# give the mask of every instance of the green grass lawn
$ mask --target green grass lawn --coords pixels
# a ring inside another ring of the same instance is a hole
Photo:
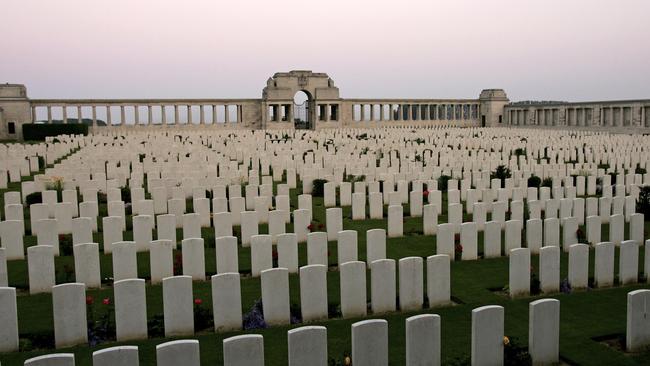
[[[438,313],[442,320],[442,358],[447,364],[457,358],[467,358],[470,353],[471,325],[471,310],[482,305],[495,304],[505,306],[505,334],[527,346],[528,303],[543,296],[510,300],[500,289],[508,284],[508,259],[503,257],[451,263],[451,276],[453,305],[408,313],[394,313],[369,316],[389,320],[389,353],[391,365],[403,365],[405,357],[405,318],[420,313]],[[561,301],[560,356],[566,363],[582,365],[640,365],[650,363],[650,352],[631,355],[593,339],[616,338],[624,335],[626,323],[626,293],[635,289],[647,287],[647,284],[551,295]],[[18,307],[19,329],[23,352],[0,355],[1,365],[22,365],[23,360],[43,354],[58,352],[75,352],[77,365],[91,365],[92,351],[121,344],[116,342],[108,342],[95,347],[82,346],[64,350],[34,349],[26,340],[43,339],[53,342],[52,300],[50,294],[28,295],[27,261],[10,261],[8,265],[10,286],[18,287]],[[387,258],[398,259],[411,256],[427,257],[436,253],[436,237],[422,235],[422,219],[405,216],[403,238],[387,239]],[[344,319],[337,317],[326,321],[311,323],[328,327],[328,356],[339,361],[351,350],[351,324],[361,319]],[[251,331],[264,335],[266,365],[284,365],[287,361],[286,331],[302,324]],[[242,309],[246,313],[261,296],[260,279],[250,277],[250,249],[239,248],[239,267],[242,274]],[[220,364],[222,360],[222,339],[247,332],[215,333],[209,328],[192,337],[200,340],[202,365]],[[106,279],[101,289],[87,291],[96,300],[92,308],[98,317],[110,308],[100,303],[103,298],[114,299],[110,279],[112,270],[111,255],[100,254],[102,277]],[[366,260],[366,229],[386,228],[386,220],[351,221],[351,208],[343,208],[344,229],[358,230],[359,260]],[[339,304],[339,274],[334,267],[336,263],[336,242],[329,242],[329,246],[328,301],[334,307]],[[155,346],[168,340],[153,337],[147,340],[123,343],[139,346],[141,365],[155,365]],[[147,285],[147,310],[149,321],[162,314],[162,285]],[[213,228],[205,228],[202,233],[206,244],[206,270],[209,275],[216,273]],[[74,268],[72,256],[56,257],[57,283],[72,282],[74,274],[66,276],[63,267]],[[211,303],[210,281],[194,282],[194,298],[201,298],[208,308]],[[314,197],[313,221],[316,225],[325,223],[325,211],[322,198]],[[298,275],[290,275],[290,293],[292,306],[299,306],[300,296]],[[149,258],[147,253],[139,253],[138,258],[138,273],[141,278],[149,278]],[[307,265],[306,244],[299,244],[299,265]],[[568,255],[562,252],[561,278],[567,278]],[[291,209],[297,207],[297,190],[291,190]],[[590,277],[594,269],[594,249],[590,253]],[[538,257],[533,255],[531,262],[535,273],[538,269]],[[35,237],[26,236],[25,245],[35,245]],[[603,224],[602,239],[608,238],[608,226]],[[479,255],[482,251],[483,236],[479,233]],[[260,225],[260,233],[268,233],[267,225]],[[446,222],[446,210],[439,218],[439,222]],[[132,238],[132,231],[127,231],[124,236],[125,240]],[[26,226],[29,230],[29,210],[26,210]],[[650,230],[650,223],[646,222],[645,238]],[[95,235],[96,241],[102,245],[101,235]],[[368,272],[367,277],[369,300],[370,276]],[[640,272],[644,252],[640,251]],[[13,184],[8,188],[15,191],[19,185]],[[293,226],[289,224],[286,232],[293,232]],[[105,204],[100,206],[100,212],[105,212]],[[182,238],[182,231],[178,230],[178,239]],[[618,272],[618,253],[615,267]],[[405,215],[409,212],[405,205]]]

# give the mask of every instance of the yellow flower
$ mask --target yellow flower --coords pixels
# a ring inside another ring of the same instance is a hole
[[[344,360],[344,365],[348,366],[351,365],[351,360],[349,356],[346,356]]]
[[[506,336],[503,337],[503,342],[504,346],[508,346],[510,343],[510,341],[508,337]]]

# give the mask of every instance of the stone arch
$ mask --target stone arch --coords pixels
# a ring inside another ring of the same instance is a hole
[[[266,113],[263,117],[263,126],[267,127],[271,127],[282,121],[293,123],[294,101],[294,96],[299,92],[304,92],[308,97],[308,111],[312,129],[316,128],[317,119],[316,116],[316,109],[320,101],[326,101],[339,100],[339,90],[334,84],[333,80],[325,73],[317,73],[307,70],[293,70],[295,71],[277,73],[267,80],[266,86],[263,90],[262,97],[265,110],[282,110],[283,106],[289,106],[288,115],[287,119],[276,118],[272,121]],[[289,123],[281,127],[289,127]]]

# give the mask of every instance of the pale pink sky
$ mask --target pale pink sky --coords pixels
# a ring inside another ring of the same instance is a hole
[[[110,0],[0,0],[0,82],[26,83],[30,98],[110,98],[260,97],[267,78],[277,71],[304,69],[328,73],[340,88],[342,97],[450,97],[475,98],[483,88],[504,88],[512,100],[533,99],[582,100],[650,98],[650,0],[455,0],[451,1],[417,0],[386,1],[382,0],[271,0],[250,1],[238,0]]]

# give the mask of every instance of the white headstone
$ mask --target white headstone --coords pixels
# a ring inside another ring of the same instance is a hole
[[[240,330],[242,327],[242,315],[241,294],[240,273],[223,273],[211,276],[212,296],[215,332],[223,331]]]
[[[559,343],[560,321],[560,301],[556,299],[543,299],[534,301],[529,304],[529,352],[534,365],[550,365],[559,363]]]
[[[193,335],[194,331],[193,298],[192,283],[192,277],[188,276],[174,276],[163,279],[163,309],[165,337]]]
[[[315,264],[306,266],[300,267],[300,301],[302,318],[305,322],[314,320],[327,319],[328,315],[327,275],[327,268],[325,265]]]
[[[145,284],[145,280],[141,279],[127,279],[114,282],[115,310],[116,337],[118,341],[122,341],[142,339],[147,339],[148,334],[147,327],[147,314]]]
[[[56,348],[63,348],[77,345],[87,343],[86,295],[84,283],[68,283],[55,286],[52,289],[52,297],[54,326],[55,342]]]
[[[504,308],[500,306],[492,305],[480,307],[472,310],[472,328],[471,355],[472,365],[478,366],[487,365],[502,365],[504,359],[503,348],[504,326]]]
[[[357,322],[352,324],[352,364],[356,366],[388,366],[388,321],[380,319],[373,319]]]

